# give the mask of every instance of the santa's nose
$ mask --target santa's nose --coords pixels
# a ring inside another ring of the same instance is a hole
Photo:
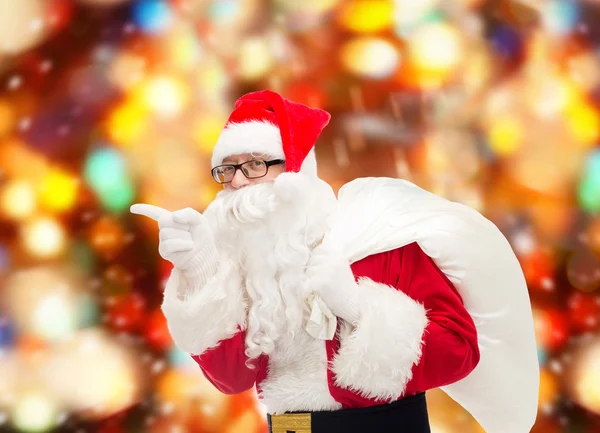
[[[244,175],[241,170],[237,170],[230,184],[232,188],[237,189],[246,186],[250,184],[250,182]]]

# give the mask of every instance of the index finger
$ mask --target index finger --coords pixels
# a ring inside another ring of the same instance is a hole
[[[130,208],[130,212],[134,214],[142,215],[157,221],[162,217],[170,216],[171,212],[163,208],[154,205],[146,204],[133,204]]]

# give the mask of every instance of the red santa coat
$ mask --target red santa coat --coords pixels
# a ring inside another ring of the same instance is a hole
[[[364,334],[339,326],[334,340],[321,342],[326,346],[327,368],[327,387],[331,396],[344,408],[356,408],[372,406],[456,382],[470,373],[478,363],[480,355],[477,340],[477,332],[471,317],[466,310],[459,294],[450,281],[415,242],[397,249],[372,255],[356,262],[351,267],[365,296],[361,303],[375,313],[361,319],[373,323],[358,323]],[[245,332],[238,328],[238,332],[200,354],[193,356],[210,382],[223,393],[230,394],[240,393],[256,386],[260,394],[271,369],[267,355],[258,359],[257,368],[248,368],[245,353]],[[381,336],[372,335],[373,330],[382,332]],[[416,319],[414,313],[426,315]]]
[[[406,181],[386,178],[365,178],[350,182],[339,191],[337,211],[328,220],[329,229],[324,241],[344,252],[352,266],[360,287],[360,320],[354,328],[341,320],[335,341],[327,342],[313,338],[306,332],[297,332],[292,342],[282,337],[271,356],[261,358],[255,370],[245,366],[243,325],[247,318],[247,307],[237,263],[225,255],[220,256],[218,273],[200,287],[175,269],[166,285],[163,309],[173,338],[179,348],[193,354],[208,378],[224,393],[239,393],[256,385],[271,412],[314,410],[330,410],[368,405],[439,387],[471,413],[488,433],[528,432],[536,419],[539,382],[539,372],[531,307],[522,270],[510,244],[494,224],[472,209],[431,194]]]

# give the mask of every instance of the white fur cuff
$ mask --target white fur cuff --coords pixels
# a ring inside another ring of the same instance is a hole
[[[349,323],[343,323],[340,332],[340,348],[332,363],[332,371],[336,374],[336,385],[358,392],[365,397],[387,402],[392,401],[401,396],[412,376],[412,368],[420,360],[421,354],[422,337],[428,322],[425,308],[413,299],[392,287],[364,278],[359,280],[361,318],[354,328]]]
[[[238,332],[238,325],[245,329],[246,307],[240,278],[231,261],[223,258],[215,275],[207,281],[203,287],[199,287],[196,281],[188,281],[185,275],[179,269],[174,269],[165,287],[162,309],[168,322],[168,327],[175,343],[180,349],[194,355],[200,355],[209,349],[218,345],[220,341],[231,337]],[[178,293],[186,293],[185,299],[181,299]]]

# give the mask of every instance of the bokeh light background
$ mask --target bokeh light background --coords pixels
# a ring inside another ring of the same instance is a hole
[[[321,176],[336,187],[358,176],[390,176],[408,179],[442,196],[473,206],[497,224],[510,241],[524,269],[533,303],[542,376],[536,432],[600,433],[600,2],[595,0],[395,0],[0,0],[0,431],[29,432],[259,433],[265,431],[264,414],[252,392],[237,396],[222,396],[209,385],[191,359],[173,346],[160,308],[161,292],[171,268],[158,257],[156,224],[128,214],[128,206],[138,200],[173,209],[190,206],[203,210],[219,190],[209,177],[209,155],[235,99],[247,91],[270,88],[298,101],[329,110],[334,118],[317,145]],[[433,433],[482,432],[470,416],[437,389],[428,394]]]

